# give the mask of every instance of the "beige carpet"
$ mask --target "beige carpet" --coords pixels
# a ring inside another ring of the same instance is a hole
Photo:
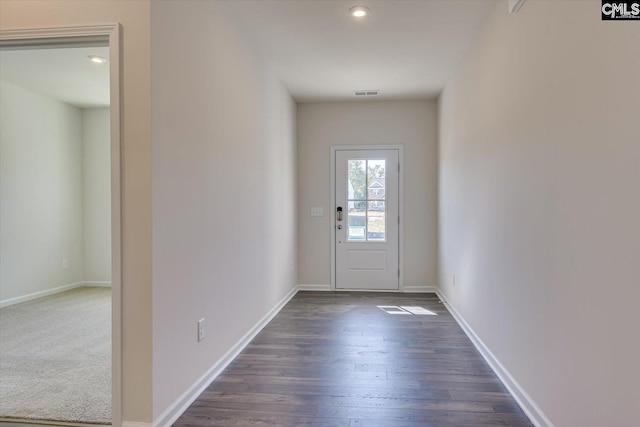
[[[83,287],[44,298],[0,309],[0,418],[107,424],[111,421],[111,288]]]

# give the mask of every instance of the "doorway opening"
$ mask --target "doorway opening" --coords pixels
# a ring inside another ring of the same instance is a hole
[[[0,139],[1,207],[0,348],[0,421],[57,424],[120,424],[121,334],[120,94],[119,25],[91,27],[0,31]]]

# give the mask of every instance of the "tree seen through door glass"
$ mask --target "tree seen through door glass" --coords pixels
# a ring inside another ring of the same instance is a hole
[[[347,241],[385,241],[386,230],[385,189],[385,176],[386,160],[358,160],[348,160],[347,179],[348,208],[347,213]]]
[[[349,160],[348,171],[348,200],[366,200],[366,160]]]

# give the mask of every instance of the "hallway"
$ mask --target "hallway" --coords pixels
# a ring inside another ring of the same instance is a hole
[[[174,425],[250,425],[415,426],[463,426],[492,425],[531,426],[530,422],[435,294],[417,294],[300,292],[208,388]],[[428,311],[426,315],[390,314],[377,306],[422,307]]]

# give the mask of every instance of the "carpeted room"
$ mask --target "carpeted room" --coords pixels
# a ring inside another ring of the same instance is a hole
[[[0,412],[2,418],[110,424],[111,420],[111,327],[111,290],[105,287],[82,287],[0,309],[0,371],[1,375],[0,396]]]
[[[2,50],[0,59],[1,183],[0,324],[0,419],[18,421],[26,420],[107,424],[111,421],[111,193],[109,82],[108,67],[90,61],[88,57],[92,53],[108,58],[108,47],[33,50]]]

